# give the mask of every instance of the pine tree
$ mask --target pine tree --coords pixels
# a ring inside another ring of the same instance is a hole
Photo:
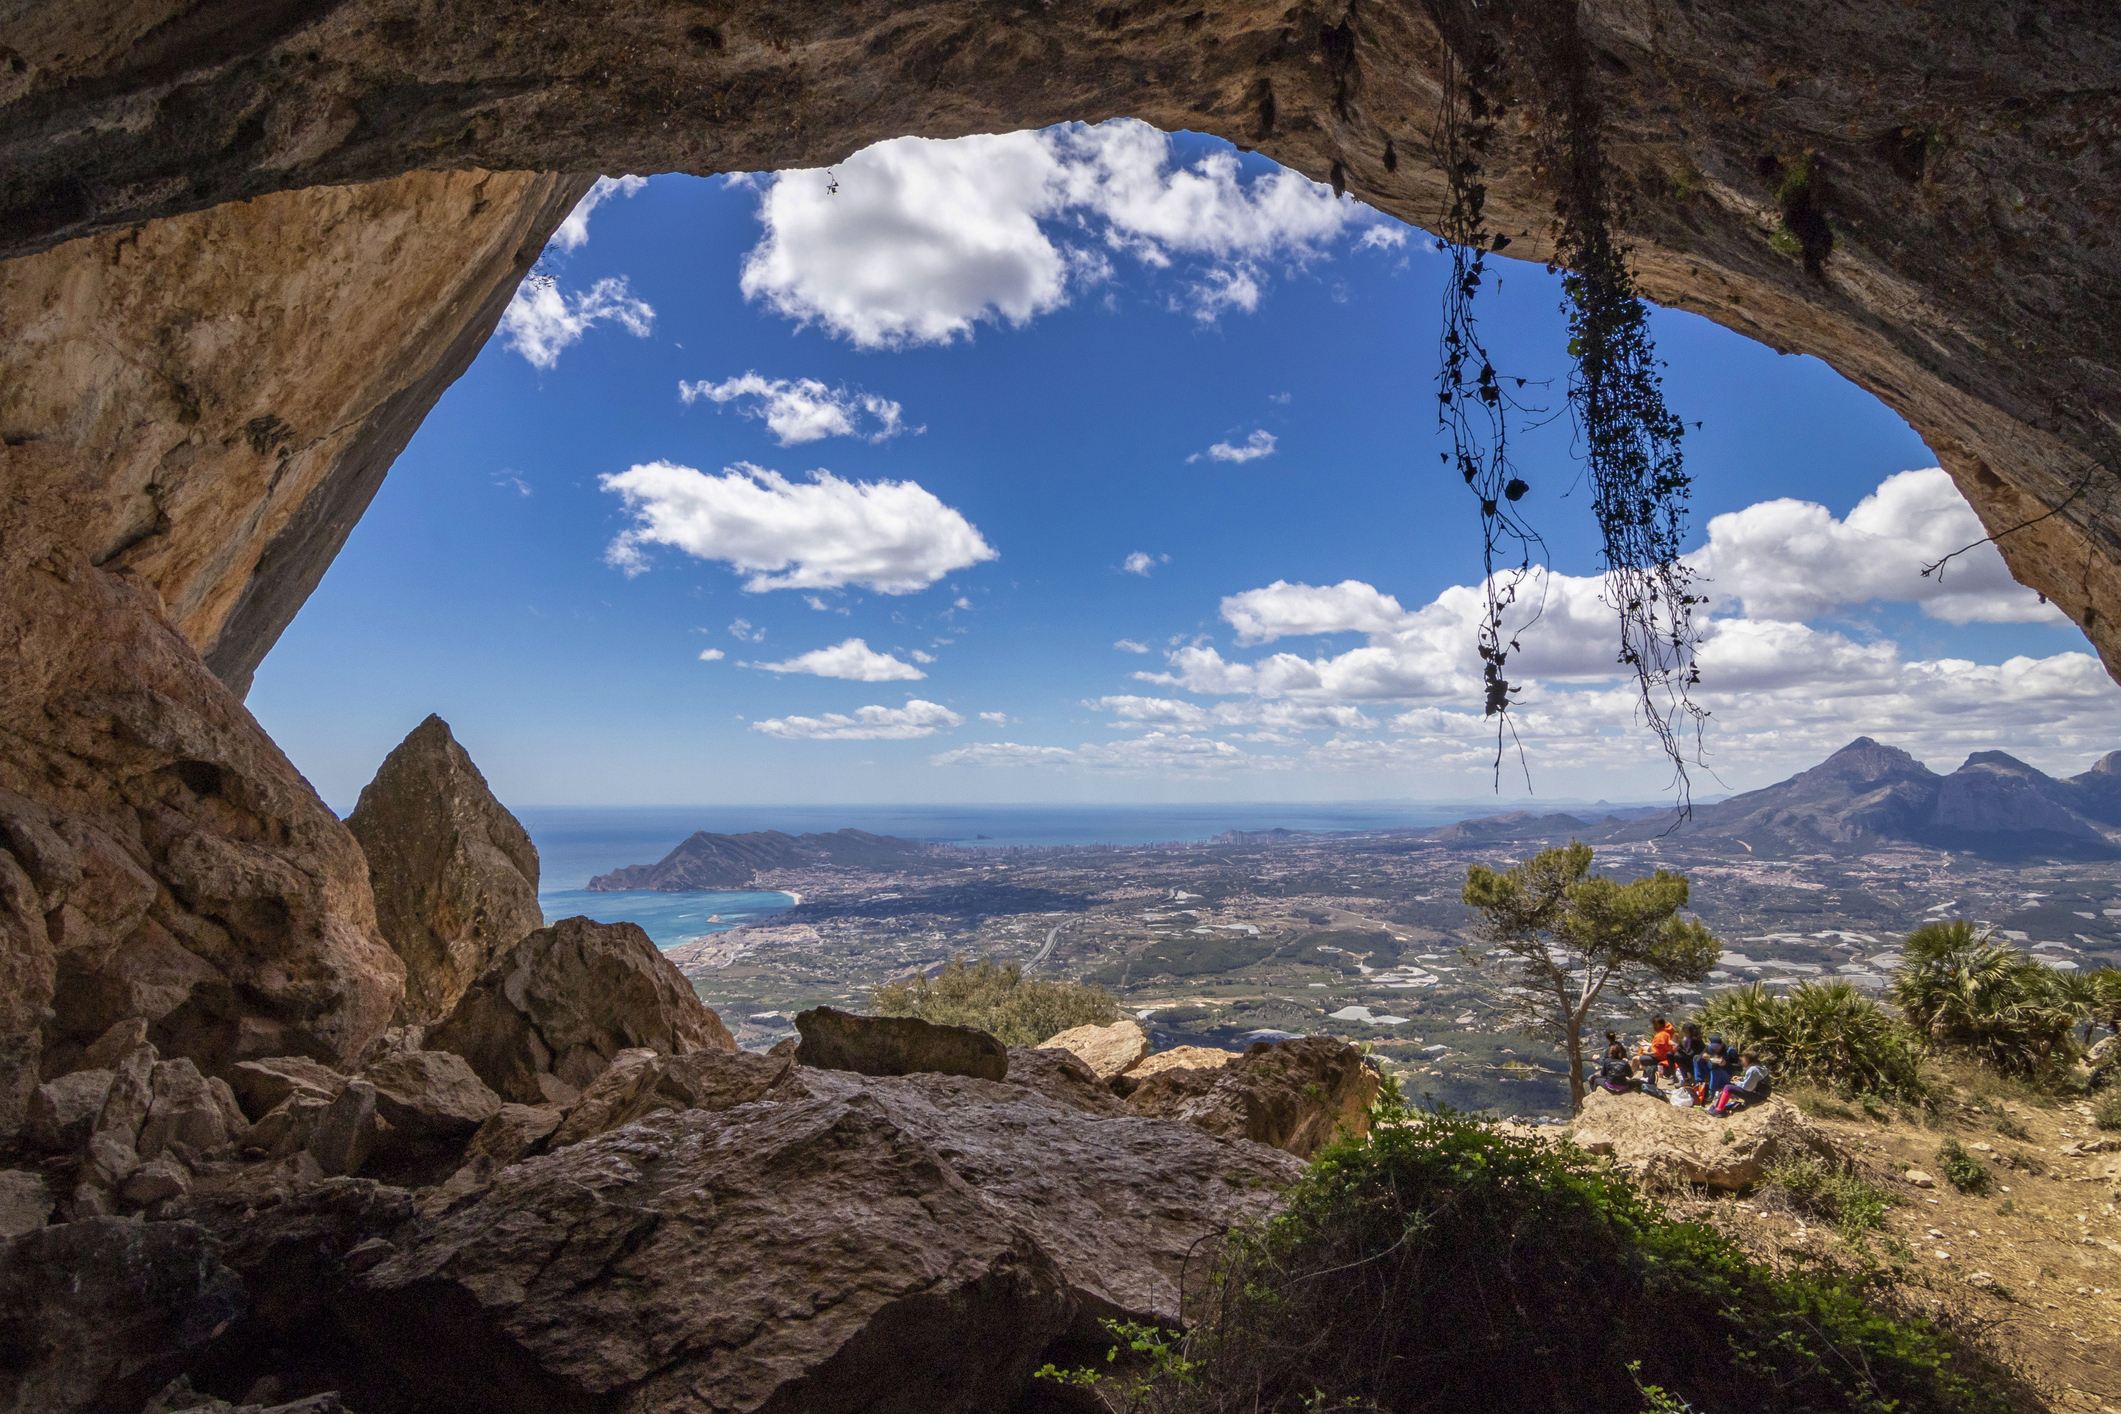
[[[1689,899],[1689,880],[1660,869],[1653,876],[1628,882],[1588,874],[1593,861],[1592,847],[1573,841],[1568,846],[1549,849],[1501,874],[1478,864],[1469,868],[1462,900],[1484,916],[1477,933],[1505,953],[1522,980],[1505,1017],[1517,1030],[1564,1046],[1569,1059],[1572,1110],[1581,1110],[1585,1093],[1582,1032],[1594,1006],[1609,990],[1629,999],[1656,982],[1701,982],[1721,956],[1720,944],[1697,919],[1677,916]]]

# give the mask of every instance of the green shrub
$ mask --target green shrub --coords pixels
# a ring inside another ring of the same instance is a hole
[[[1108,1025],[1119,1019],[1117,1001],[1101,986],[1023,978],[1017,964],[1003,966],[988,958],[968,966],[961,957],[950,961],[933,981],[923,976],[883,985],[874,992],[871,1006],[877,1015],[915,1017],[940,1024],[969,1026],[984,1030],[1008,1044],[1036,1045],[1062,1031],[1085,1025]]]
[[[2103,965],[2088,974],[2079,974],[2083,989],[2087,996],[2089,1016],[2094,1023],[2121,1032],[2121,970],[2109,965]]]
[[[2094,1112],[2094,1121],[2098,1128],[2109,1131],[2121,1129],[2121,1092],[2110,1091],[2098,1103]]]
[[[1777,1092],[1799,1107],[1804,1113],[1818,1117],[1835,1119],[1854,1123],[1861,1122],[1861,1117],[1856,1111],[1841,1103],[1829,1092],[1803,1086],[1790,1086]]]
[[[1486,1409],[1498,1411],[1635,1410],[1645,1407],[1790,1411],[1999,1411],[2009,1407],[1996,1373],[1963,1374],[1953,1338],[1919,1318],[1898,1322],[1867,1305],[1861,1278],[1807,1271],[1779,1277],[1708,1226],[1673,1220],[1626,1182],[1578,1151],[1508,1138],[1486,1123],[1441,1109],[1374,1129],[1369,1142],[1331,1148],[1289,1194],[1284,1215],[1230,1237],[1189,1313],[1193,1323],[1142,1384],[1110,1389],[1126,1408],[1149,1414],[1234,1414],[1239,1411]]]
[[[1907,1101],[1925,1100],[1929,1093],[1920,1073],[1921,1039],[1846,981],[1800,984],[1786,997],[1773,996],[1758,982],[1715,995],[1696,1017],[1705,1035],[1722,1033],[1736,1051],[1756,1047],[1764,1052],[1777,1079],[1804,1080],[1848,1095],[1867,1094]]]
[[[1863,1233],[1881,1228],[1891,1200],[1889,1193],[1848,1170],[1808,1155],[1770,1168],[1765,1177],[1798,1212],[1825,1222],[1854,1244]]]
[[[2057,973],[1961,919],[1930,924],[1909,935],[1903,945],[1904,962],[1895,970],[1888,995],[1913,1027],[1937,1044],[1960,1047],[2003,1075],[2049,1079],[2075,1052],[2073,1029],[2087,1015],[2082,983],[2063,982]]]
[[[1984,1196],[1992,1191],[1994,1184],[1993,1174],[1986,1165],[1962,1147],[1956,1139],[1945,1139],[1938,1152],[1937,1160],[1947,1181],[1960,1192],[1974,1196]]]

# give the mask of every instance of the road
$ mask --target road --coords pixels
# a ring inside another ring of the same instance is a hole
[[[1026,964],[1024,971],[1029,972],[1043,962],[1052,952],[1060,926],[1057,925],[1049,930],[1048,936],[1040,952]]]

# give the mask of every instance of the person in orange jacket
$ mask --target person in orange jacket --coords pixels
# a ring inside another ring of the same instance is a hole
[[[1651,1052],[1655,1058],[1660,1076],[1668,1078],[1673,1075],[1673,1051],[1676,1044],[1676,1035],[1670,1023],[1661,1015],[1652,1018]]]

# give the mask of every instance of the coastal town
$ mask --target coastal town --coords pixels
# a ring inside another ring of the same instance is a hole
[[[1385,833],[1231,839],[1206,844],[1018,851],[955,859],[944,854],[889,873],[827,866],[770,871],[748,887],[800,893],[799,907],[682,945],[669,954],[748,1047],[791,1035],[794,1013],[818,1003],[860,1008],[878,985],[964,957],[1019,964],[1032,974],[1101,984],[1144,1024],[1159,1049],[1180,1044],[1237,1048],[1265,1036],[1329,1034],[1370,1044],[1409,1094],[1525,1118],[1565,1116],[1569,1097],[1559,1051],[1496,1025],[1512,976],[1482,948],[1460,893],[1469,864],[1500,867],[1528,852],[1524,840],[1469,841]],[[1776,987],[1833,975],[1874,994],[1883,988],[1901,936],[1944,915],[1972,918],[2061,969],[2121,963],[2121,864],[2109,861],[1991,863],[1971,854],[1896,844],[1869,850],[1768,857],[1720,840],[1647,840],[1600,847],[1598,868],[1626,876],[1666,868],[1692,880],[1691,908],[1725,946],[1721,964],[1698,989],[1681,985],[1600,1008],[1611,1028],[1641,1031],[1653,1009],[1685,1011],[1714,989],[1758,981]]]

